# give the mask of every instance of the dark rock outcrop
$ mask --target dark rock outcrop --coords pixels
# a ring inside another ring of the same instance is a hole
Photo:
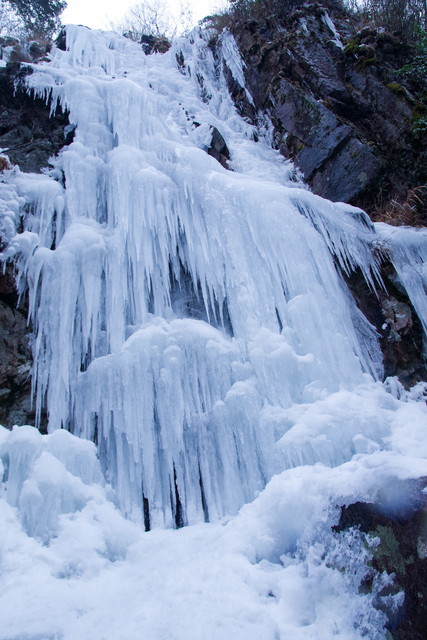
[[[294,159],[315,192],[331,200],[348,202],[368,188],[373,176],[377,176],[384,163],[374,155],[370,148],[354,136],[352,128],[346,124],[321,102],[280,76],[276,76],[273,80],[270,91],[270,98],[275,102],[271,110],[277,123],[276,128],[287,134],[279,144],[283,154]]]
[[[427,496],[423,491],[427,482],[423,479],[416,481],[397,482],[387,490],[377,503],[358,502],[342,508],[340,521],[335,530],[340,531],[354,527],[376,539],[371,564],[374,571],[381,573],[385,572],[393,577],[392,582],[378,594],[377,606],[385,611],[388,617],[387,628],[392,640],[424,640],[426,636],[427,622]],[[404,602],[397,612],[386,606],[387,596],[404,592]],[[372,588],[373,574],[368,574],[360,589],[367,592]]]
[[[34,40],[26,42],[21,42],[15,38],[7,37],[0,37],[0,58],[6,61],[10,64],[17,63],[31,63],[45,59],[50,50],[50,44],[38,40]]]
[[[170,41],[166,37],[150,35],[142,35],[140,42],[142,48],[145,54],[149,55],[153,53],[166,53],[170,49],[171,45]]]
[[[427,183],[427,139],[415,131],[414,120],[418,109],[423,108],[419,101],[426,87],[416,86],[399,74],[399,69],[410,60],[413,52],[396,37],[383,31],[370,28],[361,28],[361,24],[344,12],[329,13],[320,4],[310,3],[280,21],[277,17],[267,17],[262,21],[251,20],[234,22],[231,26],[246,65],[245,72],[247,84],[258,110],[268,112],[275,129],[276,146],[285,156],[293,159],[315,192],[334,201],[343,201],[360,206],[371,212],[382,202],[398,197],[404,198],[410,189]],[[251,116],[240,97],[230,85],[237,107],[242,104],[242,115]]]
[[[63,146],[71,141],[72,133],[67,135],[66,128],[69,124],[68,115],[58,110],[51,118],[50,108],[43,100],[35,98],[28,94],[25,84],[25,76],[33,72],[31,67],[21,67],[20,62],[10,63],[5,67],[0,69],[0,148],[5,149],[12,163],[18,165],[23,172],[40,172],[41,168],[46,167],[50,157],[55,155]]]
[[[217,160],[224,168],[229,169],[228,162],[230,159],[230,153],[226,143],[222,135],[216,127],[210,125],[210,140],[205,149],[208,154],[209,155]],[[200,123],[194,121],[193,126],[197,128],[200,126]]]
[[[51,117],[50,107],[43,101],[28,94],[25,85],[25,76],[32,71],[31,67],[24,66],[17,60],[0,69],[0,148],[7,149],[7,154],[12,164],[17,164],[24,172],[40,172],[42,168],[47,166],[49,158],[54,155],[66,144],[70,142],[72,134],[66,135],[66,128],[69,124],[67,114],[58,111]],[[13,273],[9,270],[4,274],[0,274],[0,424],[11,428],[14,424],[34,424],[34,411],[32,407],[30,374],[32,365],[32,356],[30,342],[30,329],[27,323],[27,307],[25,298],[18,304]],[[46,53],[30,45],[20,50],[15,44],[12,49],[18,58],[30,51],[36,56]],[[0,171],[10,167],[0,166]],[[42,417],[42,429],[44,421]]]
[[[207,153],[218,161],[224,168],[228,168],[228,162],[230,159],[230,153],[227,146],[225,141],[222,135],[216,127],[212,127],[212,138]]]
[[[34,413],[31,406],[31,386],[30,375],[32,364],[32,358],[27,325],[25,306],[17,306],[17,298],[15,288],[15,282],[12,274],[9,269],[5,274],[0,274],[0,424],[11,428],[14,424],[34,424]]]
[[[427,380],[427,374],[426,361],[423,355],[423,332],[421,324],[404,290],[396,286],[397,280],[395,270],[389,262],[385,262],[381,268],[381,274],[387,291],[379,287],[374,291],[369,288],[361,272],[356,272],[346,279],[350,290],[354,297],[358,306],[377,331],[380,338],[380,344],[383,355],[384,377],[397,376],[402,384],[408,388],[420,381]]]

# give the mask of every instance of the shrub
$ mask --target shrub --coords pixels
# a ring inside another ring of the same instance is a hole
[[[236,19],[255,19],[260,20],[266,17],[274,16],[278,18],[285,17],[291,11],[300,7],[305,4],[305,0],[229,0],[230,4],[230,12]]]
[[[414,32],[417,27],[427,27],[427,0],[346,0],[349,7],[356,13],[368,22],[377,27],[382,27],[391,32],[396,32],[400,33],[410,40],[413,39]]]
[[[415,28],[415,42],[416,54],[412,61],[401,69],[400,70],[400,74],[415,81],[424,81],[427,77],[427,30],[420,27]]]

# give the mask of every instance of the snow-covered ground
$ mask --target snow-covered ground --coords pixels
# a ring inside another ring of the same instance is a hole
[[[20,288],[29,287],[30,311],[34,329],[34,386],[38,414],[45,404],[49,414],[49,436],[27,426],[1,431],[0,640],[275,639],[384,638],[384,614],[373,607],[373,600],[388,576],[376,576],[373,594],[358,593],[371,551],[359,532],[333,533],[341,505],[361,499],[401,505],[399,481],[427,475],[427,414],[422,385],[406,393],[395,379],[384,384],[377,332],[359,312],[340,272],[360,268],[369,284],[378,277],[378,253],[386,251],[421,318],[426,324],[426,232],[371,225],[363,212],[341,203],[332,203],[310,194],[290,164],[271,148],[267,120],[257,130],[238,116],[227,90],[224,67],[245,90],[242,66],[233,38],[225,32],[216,58],[208,42],[212,34],[198,30],[175,42],[168,54],[145,56],[138,45],[113,34],[69,26],[66,51],[54,50],[51,61],[37,65],[28,82],[34,93],[68,109],[75,136],[44,175],[25,175],[17,167],[5,172],[0,183],[0,233],[9,242],[2,257],[15,260]],[[206,153],[215,126],[231,151],[228,170]],[[389,600],[388,607],[399,606],[400,594]],[[24,214],[24,231],[16,232]]]

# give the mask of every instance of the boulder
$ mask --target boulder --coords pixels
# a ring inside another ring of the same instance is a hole
[[[378,287],[377,291],[373,291],[368,286],[361,272],[354,272],[351,276],[346,278],[348,286],[358,306],[377,331],[383,355],[384,378],[396,375],[404,387],[408,388],[419,382],[427,380],[426,361],[424,355],[422,326],[414,310],[411,305],[405,290],[400,286],[393,266],[388,262],[384,262],[381,266],[381,275],[387,290]]]
[[[358,502],[341,508],[340,523],[334,528],[336,532],[356,528],[368,536],[367,543],[372,552],[371,567],[359,589],[363,592],[371,592],[376,574],[388,574],[390,578],[388,584],[382,588],[377,595],[376,606],[387,614],[388,622],[386,626],[390,638],[394,640],[424,640],[427,626],[427,582],[425,578],[427,570],[427,497],[425,491],[427,483],[425,478],[420,480],[397,481],[382,491],[375,503]],[[403,604],[396,610],[388,604],[389,597],[404,592]]]
[[[211,125],[204,125],[207,129],[208,137],[203,142],[202,148],[211,156],[217,160],[224,168],[229,169],[228,162],[230,159],[230,152],[222,135],[216,127]],[[197,122],[195,121],[192,123],[195,128],[202,126]]]
[[[225,141],[222,135],[216,127],[211,127],[212,131],[212,136],[211,140],[210,145],[207,150],[208,155],[209,155],[216,159],[223,167],[228,169],[228,162],[230,159],[230,153],[227,146]]]

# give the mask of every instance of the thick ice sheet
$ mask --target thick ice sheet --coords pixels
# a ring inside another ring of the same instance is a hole
[[[275,436],[260,414],[265,404],[281,408],[362,382],[366,373],[381,375],[381,360],[376,333],[355,307],[334,260],[346,271],[360,267],[369,283],[378,271],[371,249],[374,233],[363,212],[344,205],[334,205],[309,193],[296,179],[293,167],[270,148],[267,136],[254,143],[254,128],[238,116],[226,86],[225,69],[244,88],[243,68],[232,36],[224,32],[220,58],[215,58],[209,45],[210,32],[195,30],[188,39],[179,39],[165,56],[145,56],[139,46],[115,35],[69,26],[66,51],[54,50],[52,62],[37,65],[28,82],[33,92],[68,110],[76,137],[55,162],[50,176],[24,176],[15,168],[8,179],[30,210],[23,232],[14,236],[11,214],[4,215],[10,240],[6,256],[19,256],[21,282],[30,285],[30,311],[35,333],[34,383],[37,413],[47,406],[50,431],[62,427],[99,442],[102,467],[117,490],[122,508],[134,517],[151,521],[149,526],[167,526],[214,519],[235,511],[261,489],[276,467]],[[229,171],[206,153],[214,126],[221,132],[231,153]]]

